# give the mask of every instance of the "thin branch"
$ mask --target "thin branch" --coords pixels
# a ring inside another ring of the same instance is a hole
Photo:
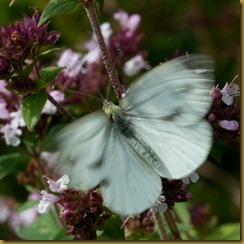
[[[114,68],[114,64],[109,53],[104,40],[99,23],[96,12],[94,8],[93,1],[95,0],[83,0],[80,2],[82,2],[85,8],[92,27],[94,33],[96,37],[98,45],[100,49],[102,60],[105,66],[109,79],[118,99],[120,100],[122,99],[122,95],[125,91],[125,90],[118,78],[117,72],[116,72]]]
[[[74,121],[76,118],[69,113],[63,106],[59,103],[46,91],[48,98],[49,101],[56,107],[57,107],[57,109],[67,117],[70,121]]]
[[[167,209],[164,213],[164,215],[170,229],[173,239],[174,240],[182,240],[180,233],[178,229],[175,221],[172,214],[170,209]]]
[[[152,209],[156,223],[157,223],[159,230],[160,240],[169,240],[167,233],[162,220],[160,213],[157,209],[153,208]]]

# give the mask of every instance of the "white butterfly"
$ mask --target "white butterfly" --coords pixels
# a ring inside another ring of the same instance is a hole
[[[130,86],[118,107],[111,102],[104,101],[103,111],[98,111],[83,117],[67,126],[58,137],[61,153],[59,166],[63,168],[64,172],[69,174],[73,185],[82,189],[100,186],[105,205],[114,212],[124,216],[140,213],[153,205],[162,192],[161,177],[173,179],[179,179],[189,175],[201,165],[208,155],[212,142],[212,129],[208,122],[203,118],[210,106],[212,100],[209,92],[213,85],[213,61],[207,56],[193,55],[188,57],[183,56],[160,65],[145,74]]]

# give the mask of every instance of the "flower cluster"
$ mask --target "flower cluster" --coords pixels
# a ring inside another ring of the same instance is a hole
[[[22,97],[12,93],[8,91],[5,87],[7,84],[5,80],[0,80],[0,121],[2,125],[0,129],[0,133],[2,133],[4,138],[7,145],[10,145],[15,147],[19,146],[21,142],[20,138],[21,134],[22,136],[23,130],[27,127],[23,119],[22,114],[20,109],[20,105],[22,101]],[[42,114],[46,114],[51,115],[55,114],[57,112],[57,108],[52,104],[48,100],[43,109]],[[64,95],[61,91],[54,90],[50,92],[50,95],[54,97],[58,102],[62,102],[64,99]]]
[[[214,98],[212,106],[208,115],[207,116],[208,121],[211,123],[214,129],[214,134],[216,139],[220,139],[232,144],[237,142],[240,135],[240,108],[236,102],[235,97],[240,95],[239,86],[232,81],[229,85],[227,82],[223,89],[219,89],[219,85],[212,87],[214,88],[210,91],[210,95]]]
[[[181,180],[173,180],[164,178],[162,179],[164,192],[163,195],[164,195],[166,199],[165,203],[166,203],[169,209],[172,209],[176,202],[186,202],[191,199],[192,199],[192,194],[186,191],[189,187],[190,186],[186,184]]]
[[[141,51],[139,48],[141,37],[138,32],[140,21],[140,16],[136,14],[130,16],[122,10],[121,10],[114,14],[114,19],[118,22],[119,27],[116,33],[113,31],[110,24],[106,22],[101,25],[101,29],[105,42],[113,60],[115,60],[115,69],[119,72],[122,83],[123,81],[123,77],[127,76],[128,77],[136,75],[143,69],[148,69],[149,67],[148,62],[144,60],[147,54],[145,51]],[[98,89],[102,91],[106,86],[103,85],[109,81],[103,64],[101,59],[100,52],[95,36],[93,35],[91,39],[84,44],[84,48],[87,50],[87,54],[82,54],[69,49],[63,51],[57,65],[63,67],[67,67],[62,71],[61,71],[55,82],[55,86],[64,91],[68,89],[85,92],[90,94],[97,92]],[[65,99],[64,103],[76,102],[81,100],[83,96],[71,94],[71,96]]]
[[[32,17],[30,17],[25,14],[23,16],[23,22],[17,22],[14,24],[12,24],[8,27],[3,25],[1,29],[0,42],[0,46],[1,66],[0,70],[5,67],[5,70],[8,65],[13,65],[15,69],[19,63],[28,59],[34,59],[39,52],[41,47],[51,44],[55,43],[58,39],[60,35],[57,31],[53,31],[47,32],[48,23],[40,26],[38,25],[40,18],[40,13],[37,9]]]
[[[105,221],[110,215],[104,210],[103,205],[103,200],[101,194],[91,188],[88,192],[79,191],[68,187],[69,179],[68,175],[64,175],[56,181],[54,181],[45,176],[50,190],[56,194],[49,193],[43,189],[41,192],[41,198],[39,202],[36,206],[37,211],[40,213],[45,213],[49,212],[53,204],[57,203],[62,206],[60,217],[63,219],[67,229],[67,235],[74,235],[74,240],[93,240],[97,238],[96,231],[101,230],[104,225]]]
[[[23,99],[23,95],[16,95],[15,93],[24,95],[30,92],[34,89],[36,76],[34,70],[27,72],[25,69],[31,64],[33,60],[36,60],[41,51],[41,48],[47,45],[55,43],[58,39],[60,35],[57,31],[47,31],[48,24],[38,26],[40,18],[40,13],[37,9],[32,17],[23,14],[23,22],[17,22],[8,27],[3,25],[1,29],[0,38],[0,80],[0,107],[0,118],[1,124],[0,133],[2,133],[7,145],[18,146],[21,142],[20,138],[26,125],[22,117],[20,109],[20,105]],[[47,102],[46,106],[44,108],[43,113],[50,114],[54,114],[57,108]],[[62,101],[64,98],[62,93],[57,91],[53,91],[49,94],[56,97],[58,101]],[[14,93],[8,91],[10,90]]]
[[[61,213],[61,217],[64,221],[68,230],[67,235],[74,235],[76,240],[95,240],[97,236],[96,235],[96,230],[101,230],[104,225],[105,221],[109,216],[103,209],[103,200],[101,195],[96,191],[91,189],[87,193],[79,191],[72,189],[68,189],[60,196],[59,203],[63,208]]]

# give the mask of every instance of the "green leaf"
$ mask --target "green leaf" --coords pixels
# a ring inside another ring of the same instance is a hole
[[[97,238],[100,240],[125,240],[124,229],[125,228],[121,228],[123,224],[123,223],[119,217],[115,216],[111,216],[105,223],[102,234]]]
[[[47,88],[45,87],[49,84],[48,83],[41,79],[37,79],[36,81],[35,79],[35,86],[34,90],[36,93],[40,92],[43,88]]]
[[[54,221],[50,211],[49,213],[40,215],[31,225],[23,227],[20,227],[16,229],[16,233],[21,239],[26,240],[55,240],[55,237],[60,233],[60,229]]]
[[[239,240],[240,242],[240,235],[241,237],[240,230],[240,223],[228,223],[226,224],[220,225],[220,226],[216,228],[209,234],[205,237],[205,240]]]
[[[65,14],[72,11],[79,3],[79,0],[51,0],[45,7],[42,14],[39,22],[39,26],[41,25],[52,17],[60,15]]]
[[[55,48],[57,47],[53,48],[52,48],[44,51],[40,53],[37,57],[45,56],[46,55],[54,51],[60,51],[60,48]]]
[[[38,122],[43,108],[46,102],[47,98],[47,93],[43,90],[38,93],[32,94],[27,96],[23,101],[21,105],[21,109],[23,117],[23,118],[29,130],[32,131],[34,127]]]
[[[35,60],[25,68],[24,73],[26,76],[29,76],[33,68],[36,64],[38,61],[38,59]]]
[[[29,158],[27,155],[19,153],[11,153],[13,154],[8,154],[0,156],[0,180],[2,179],[10,173],[17,171],[22,167],[24,166],[24,168],[29,160]]]
[[[48,67],[44,68],[39,72],[40,76],[40,77],[43,81],[48,82],[52,81],[59,73],[63,68],[64,70],[64,67],[55,67],[51,66],[53,67]]]

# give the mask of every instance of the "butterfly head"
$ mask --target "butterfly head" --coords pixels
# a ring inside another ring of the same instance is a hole
[[[103,106],[102,108],[107,116],[109,116],[109,117],[113,114],[114,114],[115,111],[119,110],[119,107],[114,104],[114,103],[110,101],[104,100]]]

